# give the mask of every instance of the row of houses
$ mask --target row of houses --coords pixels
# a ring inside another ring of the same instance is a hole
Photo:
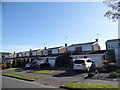
[[[40,49],[34,50],[31,49],[28,51],[9,53],[6,52],[0,53],[0,57],[2,58],[3,63],[6,62],[8,62],[14,59],[14,58],[21,59],[29,59],[30,61],[33,60],[42,60],[40,59],[44,60],[48,59],[52,66],[54,66],[55,61],[58,56],[64,54],[66,52],[71,52],[71,58],[85,57],[85,56],[90,58],[94,60],[97,65],[99,61],[102,60],[107,59],[105,60],[115,61],[117,64],[117,66],[120,66],[120,39],[116,39],[108,40],[105,42],[106,46],[106,50],[100,50],[100,45],[98,43],[98,39],[97,39],[93,42],[82,43],[69,45],[69,47],[66,43],[64,46],[55,47],[51,48],[44,47],[44,49]]]

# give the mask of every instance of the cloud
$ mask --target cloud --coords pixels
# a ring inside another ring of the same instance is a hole
[[[7,52],[11,52],[11,53],[15,52],[28,51],[31,49],[34,49],[32,50],[36,49],[40,49],[40,47],[32,46],[34,45],[12,45],[8,46],[2,46],[2,51]]]

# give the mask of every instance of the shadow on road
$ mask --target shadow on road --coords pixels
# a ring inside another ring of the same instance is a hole
[[[63,69],[66,71],[52,76],[55,77],[65,77],[78,75],[85,73],[87,72],[85,71],[75,71],[72,69]]]

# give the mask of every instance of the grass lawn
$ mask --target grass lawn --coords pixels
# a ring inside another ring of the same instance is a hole
[[[98,89],[102,88],[103,89],[107,89],[107,90],[111,88],[113,88],[114,90],[114,88],[118,90],[120,90],[120,87],[110,85],[98,84],[93,84],[80,82],[68,82],[70,83],[66,83],[65,86],[75,88],[80,88],[89,90],[90,89],[94,89],[98,88]]]
[[[5,75],[14,77],[19,78],[30,80],[37,80],[42,78],[44,77],[37,77],[33,78],[29,75],[22,74],[16,73],[12,73],[8,74],[3,74]]]
[[[53,70],[33,70],[29,71],[26,72],[30,73],[38,73],[47,74],[51,74],[55,71]]]
[[[20,68],[9,68],[7,69],[3,69],[6,70],[11,70],[12,71],[22,69]]]

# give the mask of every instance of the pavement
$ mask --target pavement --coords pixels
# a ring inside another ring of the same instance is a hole
[[[2,84],[3,82],[2,87],[3,88],[55,88],[55,87],[43,85],[44,84],[39,84],[32,82],[25,81],[23,80],[19,80],[14,78],[4,77],[3,75],[2,80]]]
[[[65,83],[77,81],[82,82],[84,82],[96,84],[102,84],[111,85],[118,86],[120,82],[114,81],[101,80],[89,79],[84,79],[84,78],[87,74],[87,72],[76,72],[71,69],[60,69],[58,70],[54,70],[56,71],[52,74],[40,74],[30,73],[26,73],[26,71],[20,71],[16,72],[12,71],[3,71],[3,75],[5,73],[18,73],[30,75],[34,77],[44,77],[44,78],[37,80],[34,81],[34,83],[41,84],[54,87],[59,88],[60,86],[65,84]]]

